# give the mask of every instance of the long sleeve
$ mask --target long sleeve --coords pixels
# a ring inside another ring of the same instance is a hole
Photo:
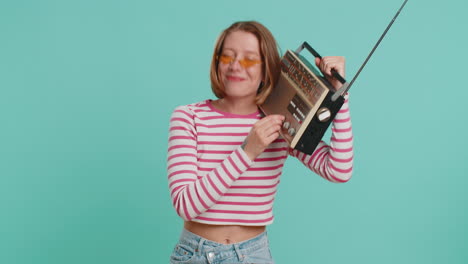
[[[315,150],[310,156],[296,150],[290,149],[290,155],[297,157],[303,164],[322,177],[332,182],[339,183],[347,182],[351,178],[353,169],[353,138],[350,114],[349,111],[349,102],[347,98],[342,107],[336,116],[332,124],[332,133],[329,145],[321,141]]]
[[[196,116],[186,105],[175,109],[171,117],[170,122],[167,165],[168,181],[170,193],[173,205],[180,217],[186,220],[190,220],[200,215],[212,207],[229,189],[242,173],[246,171],[253,163],[239,146],[214,168],[207,172],[199,170],[198,162]]]

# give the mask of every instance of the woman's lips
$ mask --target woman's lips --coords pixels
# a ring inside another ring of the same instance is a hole
[[[235,76],[227,76],[227,80],[232,81],[241,81],[245,80],[244,78]]]

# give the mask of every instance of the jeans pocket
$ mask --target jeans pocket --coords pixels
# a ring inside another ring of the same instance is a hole
[[[188,263],[194,256],[194,249],[187,245],[178,243],[175,247],[170,258],[171,263]]]

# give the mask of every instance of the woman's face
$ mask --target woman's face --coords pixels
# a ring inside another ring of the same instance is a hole
[[[220,62],[218,65],[218,70],[220,78],[224,85],[226,97],[237,98],[255,97],[263,75],[261,57],[258,38],[254,34],[243,31],[235,31],[226,36],[220,58]]]

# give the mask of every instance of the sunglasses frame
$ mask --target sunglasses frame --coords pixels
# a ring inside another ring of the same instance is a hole
[[[239,60],[237,60],[241,66],[245,69],[252,67],[258,64],[262,64],[262,61],[260,60],[254,60],[243,58]],[[226,55],[218,55],[217,58],[218,62],[219,62],[226,65],[229,64],[234,63],[236,60],[236,58],[232,56]]]

